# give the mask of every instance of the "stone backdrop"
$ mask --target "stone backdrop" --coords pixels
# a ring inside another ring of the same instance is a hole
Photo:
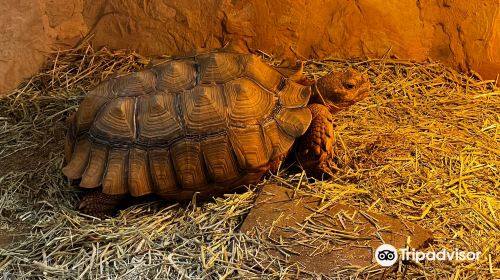
[[[0,93],[4,93],[13,88],[20,82],[37,72],[50,52],[58,49],[71,47],[87,33],[88,29],[83,16],[83,0],[0,0]]]
[[[291,59],[338,57],[380,57],[387,53],[403,58],[418,60],[432,59],[441,61],[464,72],[473,68],[487,78],[495,78],[500,68],[500,0],[268,0],[44,0],[2,0],[0,4],[0,31],[0,91],[11,89],[20,81],[36,72],[49,52],[71,46],[88,34],[93,34],[93,45],[115,48],[132,48],[145,55],[176,54],[199,48],[217,48],[235,36],[244,37],[251,47],[282,58]]]

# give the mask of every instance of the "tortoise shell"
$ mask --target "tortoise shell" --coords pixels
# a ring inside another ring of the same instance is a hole
[[[296,138],[305,133],[311,121],[311,113],[307,106],[311,93],[310,87],[295,83],[254,55],[217,51],[168,60],[145,70],[107,80],[88,93],[72,119],[66,139],[65,151],[67,164],[62,171],[70,179],[81,179],[80,186],[84,188],[96,188],[102,186],[102,192],[108,194],[129,194],[139,196],[154,193],[169,199],[188,200],[196,192],[205,197],[227,192],[238,186],[257,182],[274,160],[287,153]]]

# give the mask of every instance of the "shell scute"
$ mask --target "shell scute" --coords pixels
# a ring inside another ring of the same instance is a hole
[[[256,170],[268,164],[271,158],[271,151],[267,148],[271,145],[266,144],[266,138],[262,135],[261,125],[252,125],[244,128],[234,127],[230,128],[229,135],[232,146],[240,167],[245,170]]]
[[[180,102],[186,127],[186,132],[189,134],[200,134],[198,135],[217,132],[226,129],[226,108],[223,94],[222,87],[217,85],[200,85],[191,90],[180,93]]]
[[[188,89],[195,87],[197,82],[197,65],[194,59],[185,59],[181,60],[171,60],[160,64],[154,67],[154,69],[157,73],[158,79],[156,87],[159,91],[171,92],[176,93]]]
[[[283,83],[285,78],[275,69],[268,65],[263,61],[259,58],[255,56],[250,56],[246,59],[245,70],[245,76],[251,79],[260,84],[265,88],[269,90],[274,92],[278,92],[281,84]]]
[[[140,97],[138,100],[138,104],[136,110],[138,110],[136,119],[138,139],[137,141],[145,145],[152,146],[170,142],[181,134],[183,130],[179,121],[178,114],[176,110],[176,96],[169,93],[161,93],[152,95]]]
[[[244,68],[240,60],[241,55],[232,53],[220,52],[212,52],[195,56],[199,66],[199,83],[225,83],[229,81],[242,76],[244,72]]]
[[[240,176],[240,172],[238,167],[238,163],[232,151],[231,143],[227,135],[224,134],[219,136],[208,138],[203,141],[201,146],[204,159],[210,179],[216,183],[233,180]]]
[[[112,85],[112,91],[116,97],[134,97],[152,93],[156,90],[157,77],[155,72],[149,69],[113,78],[114,82]]]
[[[276,103],[276,98],[273,93],[264,89],[253,81],[245,78],[241,78],[227,83],[224,86],[224,91],[226,94],[228,100],[229,120],[233,123],[258,123],[269,116],[272,112]]]

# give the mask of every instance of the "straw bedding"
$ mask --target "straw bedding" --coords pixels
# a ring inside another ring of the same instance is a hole
[[[0,227],[4,237],[0,239],[0,276],[5,278],[164,279],[298,279],[321,277],[303,270],[298,264],[288,264],[285,259],[268,254],[265,248],[274,248],[286,252],[287,245],[280,241],[272,242],[238,233],[238,228],[254,202],[259,187],[252,186],[244,193],[226,195],[203,204],[171,205],[160,202],[147,202],[127,208],[114,218],[103,221],[84,216],[73,210],[79,192],[61,175],[63,138],[67,116],[75,110],[87,90],[111,75],[139,70],[149,64],[149,59],[128,51],[95,50],[85,43],[76,49],[55,53],[42,71],[0,101]],[[380,212],[416,223],[433,231],[436,241],[426,250],[456,249],[482,252],[479,262],[448,262],[400,263],[396,270],[387,272],[375,265],[370,267],[346,267],[324,279],[364,278],[371,277],[437,279],[491,279],[499,276],[500,256],[499,234],[500,184],[500,91],[492,81],[483,81],[476,75],[463,75],[434,62],[418,63],[388,58],[367,60],[328,60],[307,62],[305,70],[312,77],[318,77],[333,69],[339,70],[351,67],[368,73],[373,84],[372,96],[336,116],[335,157],[331,164],[337,171],[335,177],[328,181],[307,181],[299,174],[284,171],[260,184],[279,183],[302,194],[321,197],[325,203],[339,202],[354,205],[364,210]]]

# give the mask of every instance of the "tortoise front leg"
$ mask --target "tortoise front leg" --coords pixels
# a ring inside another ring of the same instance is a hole
[[[100,218],[103,218],[115,215],[120,205],[125,199],[128,196],[124,195],[113,195],[105,194],[99,191],[93,191],[85,194],[80,201],[78,208],[79,211],[85,214]]]
[[[332,157],[333,137],[333,132],[332,115],[326,106],[319,104],[311,104],[307,106],[312,111],[312,120],[309,128],[304,135],[299,138],[298,141],[297,155],[300,163],[308,175],[312,176],[318,179],[322,178],[324,174],[331,175],[332,173],[328,165],[328,160]]]

